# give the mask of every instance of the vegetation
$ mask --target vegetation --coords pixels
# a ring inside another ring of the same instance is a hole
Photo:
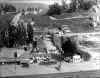
[[[13,5],[5,3],[6,4],[2,3],[0,5],[0,12],[3,12],[1,11],[6,12],[16,12],[16,9]]]
[[[3,34],[5,33],[7,35],[6,31],[7,31],[10,25],[10,22],[14,16],[13,14],[7,14],[3,15],[0,15],[0,45],[1,47],[5,45],[3,41],[1,40],[5,37],[2,38]],[[5,39],[5,41],[6,41],[6,40]]]
[[[56,15],[60,15],[61,13],[61,5],[60,7],[57,3],[52,5],[51,4],[49,11],[48,9],[47,15],[51,15],[49,16]]]
[[[0,22],[0,47],[4,47],[2,46],[8,47],[12,47],[17,45],[15,44],[19,45],[23,45],[27,43],[27,44],[31,42],[33,37],[33,33],[32,28],[29,24],[27,29],[28,35],[28,39],[26,36],[26,31],[24,26],[22,25],[17,26],[19,27],[11,26],[10,23],[14,15],[13,14],[9,15],[11,14],[4,14],[6,15],[1,15],[0,18],[1,19]]]
[[[13,26],[9,26],[7,29],[7,30],[1,32],[1,39],[4,45],[4,46],[9,47],[13,47],[17,45],[22,45],[27,44],[31,42],[32,42],[33,36],[33,32],[31,26],[28,25],[28,27],[27,31],[26,31],[24,27],[20,26],[17,27],[17,28]],[[27,32],[28,34],[25,33]]]
[[[80,2],[80,4],[79,8],[83,10],[87,10],[91,9],[92,6],[96,4],[94,1],[90,1],[86,2]]]
[[[1,43],[2,43],[7,46],[10,45],[8,46],[12,46],[17,43],[17,44],[21,44],[22,45],[26,43],[27,42],[28,44],[31,40],[32,42],[32,35],[30,35],[34,33],[28,31],[29,34],[28,34],[30,38],[30,40],[26,38],[26,36],[24,28],[20,28],[24,26],[19,26],[19,28],[15,29],[17,28],[10,28],[10,25],[9,24],[13,17],[13,14],[10,15],[10,16],[7,14],[4,15],[1,15],[0,18],[1,22],[0,20],[0,35],[1,33],[0,38],[2,35],[2,38]],[[81,18],[76,19],[72,19],[66,20],[67,19],[63,20],[51,20],[49,17],[49,16],[46,15],[42,16],[29,15],[22,18],[25,20],[28,20],[28,18],[31,19],[29,18],[34,18],[35,24],[37,26],[41,28],[42,26],[42,28],[47,27],[51,28],[63,26],[61,25],[69,25],[72,32],[82,32],[87,31],[89,30],[88,21],[85,20],[88,18],[84,18],[80,19]],[[77,14],[74,12],[76,14],[71,13],[67,13],[65,14],[59,15],[61,13],[62,7],[57,4],[56,4],[52,6],[54,7],[52,8],[54,8],[52,12],[49,14],[53,15],[53,13],[53,11],[55,15],[54,15],[57,19],[57,17],[60,19],[61,19],[74,16]],[[7,34],[9,34],[5,31],[8,31],[8,29],[10,33],[11,32],[9,35],[10,38],[8,38]],[[28,27],[30,28],[28,28],[29,30],[32,29],[29,25]],[[55,9],[57,6],[59,9],[60,10]],[[56,11],[55,10],[59,11],[56,13],[55,13]],[[11,42],[11,45],[8,44]],[[49,12],[51,11],[50,9]],[[56,15],[57,13],[58,15]],[[3,19],[5,20],[2,20]],[[83,22],[84,21],[86,22]],[[21,30],[22,29],[24,30]],[[14,32],[15,31],[17,32]]]
[[[66,57],[71,57],[76,53],[77,54],[78,53],[77,48],[75,42],[71,41],[70,37],[69,39],[68,37],[67,39],[64,43],[63,41],[62,48],[64,52],[63,56]]]
[[[85,11],[89,10],[92,6],[96,4],[96,2],[95,1],[91,1],[77,0],[73,0],[71,4],[70,3],[70,8],[67,7],[67,3],[66,5],[64,1],[63,4],[63,6],[61,6],[58,4],[57,3],[50,6],[49,8],[50,8],[47,13],[47,15],[52,15],[50,16],[55,15],[59,15],[63,13],[72,13],[76,11],[84,10]]]
[[[63,37],[63,41],[62,48],[64,52],[63,55],[65,57],[71,57],[71,59],[73,55],[76,54],[80,55],[84,60],[85,61],[89,61],[91,57],[91,55],[89,53],[82,51],[79,49],[78,48],[76,42],[76,40],[74,40],[74,36],[70,37],[66,39],[67,38],[64,39]]]

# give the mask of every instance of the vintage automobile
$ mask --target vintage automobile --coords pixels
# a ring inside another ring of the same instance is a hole
[[[39,63],[41,65],[52,65],[57,64],[57,61],[52,59],[53,60],[47,60],[49,59],[45,60],[44,60]]]

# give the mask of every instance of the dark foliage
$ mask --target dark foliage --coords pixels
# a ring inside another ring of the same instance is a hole
[[[9,47],[13,47],[14,44],[17,38],[16,34],[17,35],[18,35],[16,30],[18,30],[13,26],[9,26],[7,29],[2,31],[1,34],[1,39],[4,45],[4,46]]]
[[[79,10],[89,10],[92,6],[96,4],[96,2],[94,1],[89,1],[79,0],[75,0],[70,4],[70,8],[65,8],[65,10],[64,8],[65,12],[71,13]],[[66,5],[65,4],[65,6],[66,6]]]
[[[13,5],[9,4],[2,4],[1,2],[0,7],[0,11],[9,12],[16,12],[16,9]]]
[[[13,5],[9,4],[6,4],[5,8],[4,6],[4,11],[9,12],[15,12],[16,10],[16,9]]]
[[[67,38],[67,41],[64,41],[62,45],[62,48],[64,52],[63,55],[65,57],[71,57],[72,58],[74,54],[77,54],[81,56],[81,58],[85,59],[84,60],[84,61],[88,61],[91,57],[91,55],[89,53],[82,51],[78,49],[76,44],[75,41],[71,40],[71,38]]]
[[[27,39],[27,43],[32,43],[33,39],[33,29],[31,25],[29,23],[27,27],[29,28],[27,28],[28,38]]]
[[[27,44],[32,42],[33,36],[33,31],[31,27],[31,26],[28,25],[28,29],[27,32],[24,27],[19,25],[18,27],[10,26],[5,30],[1,32],[1,39],[4,45],[4,46],[9,47],[13,47],[17,45],[22,45]],[[26,32],[28,33],[28,37],[27,38]]]
[[[63,56],[66,57],[72,57],[76,52],[77,54],[77,48],[75,43],[70,40],[72,39],[68,38],[67,41],[66,41],[62,44],[62,48],[64,52]]]
[[[49,16],[56,15],[60,15],[61,13],[61,7],[57,4],[53,4],[55,5],[51,5],[49,11],[48,9],[47,15],[51,15]]]
[[[96,4],[94,1],[90,1],[86,2],[81,2],[79,8],[83,10],[89,10],[92,6]]]
[[[77,7],[76,8],[77,5],[76,0],[75,0],[70,4],[70,8],[66,9],[66,12],[71,13],[76,11]]]

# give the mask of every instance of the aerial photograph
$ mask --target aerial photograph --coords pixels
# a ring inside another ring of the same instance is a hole
[[[0,78],[100,78],[100,0],[0,0]]]

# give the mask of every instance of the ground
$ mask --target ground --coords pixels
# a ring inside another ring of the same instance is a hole
[[[55,73],[57,74],[53,73],[55,74],[51,74],[37,75],[32,76],[34,75],[27,76],[23,76],[25,77],[21,76],[18,76],[18,78],[98,78],[100,77],[100,73],[99,75],[100,71],[87,71],[83,72],[79,71],[81,72],[77,72],[67,73]],[[10,78],[17,78],[16,76],[14,77],[7,77]]]
[[[9,76],[16,76],[14,75],[19,76],[19,75],[21,76],[25,76],[26,74],[26,78],[29,74],[30,75],[29,78],[32,74],[33,76],[33,77],[37,75],[39,76],[37,77],[38,78],[40,77],[41,78],[40,76],[43,76],[43,77],[47,75],[43,75],[45,74],[49,74],[47,77],[51,75],[51,77],[53,73],[54,74],[53,77],[56,76],[56,77],[60,76],[56,73],[66,73],[68,74],[70,71],[71,77],[72,75],[73,77],[72,72],[79,72],[81,71],[81,75],[78,73],[80,75],[77,75],[81,78],[82,77],[84,78],[84,75],[82,73],[83,72],[85,73],[85,77],[88,78],[89,78],[88,76],[93,77],[94,75],[94,78],[95,78],[95,76],[100,77],[100,75],[96,72],[99,72],[100,68],[100,55],[99,50],[100,52],[99,46],[97,50],[97,48],[92,48],[86,49],[88,48],[81,48],[82,50],[88,52],[90,54],[91,54],[92,57],[91,57],[90,61],[78,63],[71,63],[69,64],[65,62],[62,62],[60,71],[59,71],[56,69],[54,68],[56,67],[60,64],[59,63],[55,65],[42,65],[34,64],[30,64],[29,68],[22,68],[21,65],[1,65],[0,68],[0,74],[2,77]],[[9,49],[5,48],[1,50],[1,53],[0,54],[2,54],[2,50],[3,50],[3,54],[5,51],[5,57],[8,56],[9,53],[9,57],[10,55],[11,57],[11,50],[12,52],[16,50],[14,49]],[[86,76],[86,72],[83,71],[89,71],[90,74],[92,70],[94,73],[93,73],[89,75],[87,74]],[[24,54],[28,55],[27,52]],[[68,75],[61,75],[64,76],[68,76]],[[10,52],[8,53],[6,52]],[[13,58],[12,56],[11,58]],[[42,75],[39,75],[40,74]]]

